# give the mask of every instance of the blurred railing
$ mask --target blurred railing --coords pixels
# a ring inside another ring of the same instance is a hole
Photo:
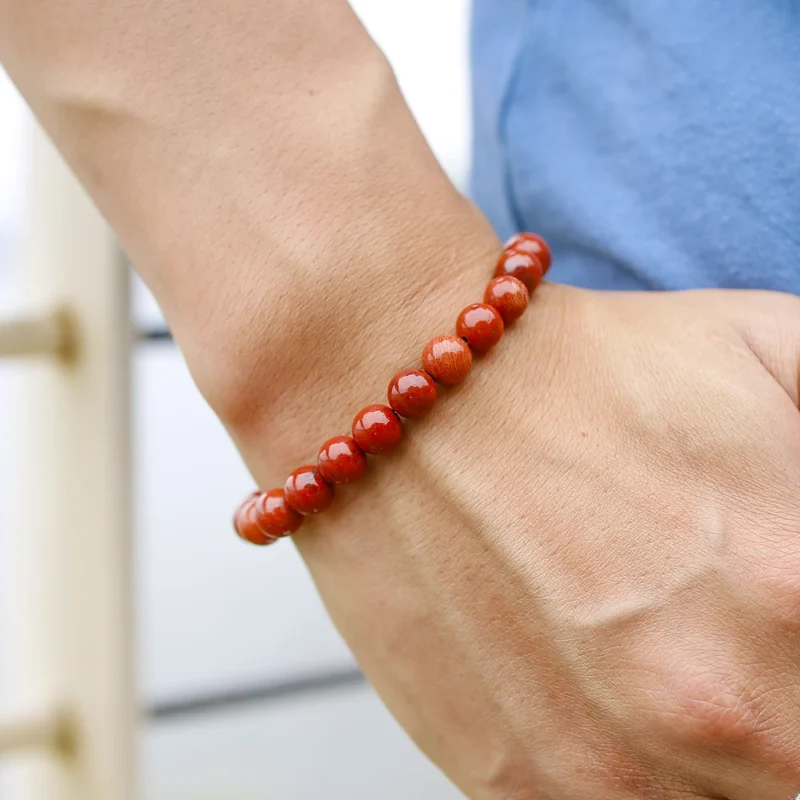
[[[16,504],[10,540],[11,622],[9,657],[14,716],[0,721],[0,755],[9,757],[11,800],[134,800],[137,794],[137,729],[143,717],[160,721],[363,683],[356,668],[246,686],[222,687],[191,696],[166,698],[140,709],[134,680],[133,595],[131,535],[130,360],[133,345],[172,341],[166,328],[132,330],[128,295],[129,269],[110,230],[43,133],[37,129],[31,139],[31,162],[20,267],[25,286],[26,308],[0,322],[0,357],[22,359],[23,395],[17,428],[20,459],[14,496]],[[31,752],[47,755],[43,758],[15,758]]]

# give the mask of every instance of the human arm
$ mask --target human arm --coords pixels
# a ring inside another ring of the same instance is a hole
[[[287,394],[295,406],[318,406],[319,392],[343,398],[340,406],[331,406],[332,421],[355,403],[352,386],[363,386],[369,375],[409,356],[415,344],[402,327],[432,330],[451,303],[466,302],[481,287],[486,260],[494,257],[497,241],[481,215],[455,190],[437,164],[406,107],[389,66],[344,0],[328,2],[144,3],[89,0],[0,0],[0,59],[114,227],[137,268],[156,295],[202,391],[231,427],[238,429],[266,416],[279,436],[284,435]],[[260,370],[277,378],[257,387],[247,378]],[[284,458],[305,443],[299,439],[287,444]],[[376,349],[375,334],[395,328]]]
[[[296,538],[335,619],[388,704],[428,753],[474,798],[759,797],[783,797],[797,774],[796,578],[798,458],[796,301],[768,296],[601,296],[545,286],[527,316],[465,384],[416,427],[398,457],[374,465],[365,484],[343,493],[326,519],[306,526]],[[450,187],[421,140],[386,66],[342,2],[215,5],[0,1],[0,53],[22,90],[112,222],[164,308],[201,388],[234,435],[261,485],[276,485],[328,435],[342,431],[360,404],[381,399],[392,371],[416,363],[421,345],[481,292],[498,244],[482,217]],[[751,330],[766,330],[774,347],[761,348]]]

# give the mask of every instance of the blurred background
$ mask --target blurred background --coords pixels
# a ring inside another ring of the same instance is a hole
[[[138,638],[138,674],[142,706],[154,710],[142,731],[142,800],[318,800],[322,798],[447,800],[461,795],[417,752],[358,674],[343,642],[333,628],[291,543],[285,542],[265,552],[241,545],[230,530],[230,513],[252,483],[225,434],[192,385],[178,351],[166,340],[138,345],[133,362],[135,561]],[[439,159],[457,185],[465,184],[469,153],[468,69],[467,64],[468,0],[403,0],[354,0],[352,5],[391,60],[408,101]],[[0,307],[14,305],[14,271],[25,186],[26,110],[8,81],[0,72]],[[5,584],[8,493],[16,457],[8,444],[14,423],[7,399],[15,367],[0,363],[0,584]],[[195,714],[171,715],[176,702],[243,690],[268,696]],[[155,302],[134,277],[134,323],[142,329],[164,325]],[[8,703],[2,676],[8,648],[0,622],[0,697]],[[0,621],[21,610],[9,608],[6,596],[0,592]],[[321,684],[304,690],[291,684],[298,679]]]

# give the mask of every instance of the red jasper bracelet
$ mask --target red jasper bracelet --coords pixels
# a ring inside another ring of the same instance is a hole
[[[544,239],[533,233],[520,233],[507,242],[484,296],[484,302],[467,306],[458,316],[455,335],[438,335],[425,346],[422,357],[422,369],[407,369],[395,375],[388,387],[388,405],[370,405],[360,411],[353,421],[352,436],[337,436],[327,441],[319,450],[316,465],[301,466],[289,476],[283,488],[254,492],[241,504],[234,516],[234,528],[240,537],[256,545],[268,545],[297,531],[306,515],[324,512],[333,502],[335,485],[352,483],[363,476],[367,467],[367,455],[386,455],[397,447],[403,438],[402,418],[420,417],[432,408],[438,397],[437,384],[452,386],[462,382],[472,368],[473,352],[486,353],[503,337],[505,327],[519,318],[527,308],[530,297],[551,265],[551,252]]]

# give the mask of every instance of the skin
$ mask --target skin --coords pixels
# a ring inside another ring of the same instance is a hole
[[[800,300],[770,293],[600,294],[546,285],[500,345],[412,431],[396,456],[375,464],[361,485],[341,491],[330,512],[304,526],[295,539],[340,630],[391,710],[423,750],[474,800],[670,799],[790,800],[800,788],[800,539]],[[416,364],[427,338],[445,331],[463,306],[480,298],[500,246],[485,219],[447,182],[407,111],[388,66],[344,2],[257,0],[217,3],[98,0],[0,0],[0,59],[113,226],[165,311],[201,391],[228,428],[262,487],[274,486],[367,403],[381,401],[393,373]]]

